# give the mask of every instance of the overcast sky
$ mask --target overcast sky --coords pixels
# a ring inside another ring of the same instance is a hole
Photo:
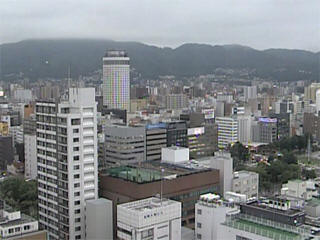
[[[293,48],[320,51],[320,0],[186,0],[0,0],[0,43],[11,42],[34,38],[104,38],[123,41],[138,41],[159,46],[168,46],[175,47],[187,42],[207,43],[212,45],[221,44],[238,44],[250,46],[258,49],[275,48]]]

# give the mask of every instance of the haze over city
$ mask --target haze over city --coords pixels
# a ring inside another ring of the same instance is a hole
[[[106,1],[102,0],[82,1],[73,0],[69,1],[43,1],[39,0],[21,1],[2,0],[0,8],[0,24],[1,34],[0,43],[5,43],[37,38],[98,38],[122,41],[137,41],[158,46],[176,47],[184,43],[205,43],[213,45],[220,44],[240,44],[259,49],[276,48],[303,49],[313,51],[319,51],[320,32],[318,28],[320,24],[319,13],[320,5],[318,0],[303,1],[279,0],[245,0],[239,1],[235,0],[217,1],[203,0],[199,1],[171,0],[150,1],[146,0],[128,0]]]

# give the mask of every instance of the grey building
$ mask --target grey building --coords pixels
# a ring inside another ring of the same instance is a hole
[[[12,143],[12,137],[10,136],[0,136],[0,170],[4,170],[4,172],[7,168],[8,163],[9,165],[13,163],[14,155],[14,151]]]
[[[141,162],[146,160],[146,150],[145,146],[146,142],[145,133],[145,126],[140,126],[134,127],[115,125],[109,125],[104,127],[105,139],[105,152],[106,150],[105,158],[106,162],[113,164],[127,164]]]
[[[258,123],[259,129],[259,133],[260,141],[258,142],[267,143],[271,143],[277,140],[277,119],[275,118],[259,118]]]
[[[168,147],[173,146],[186,147],[188,146],[187,129],[187,125],[186,121],[171,121],[173,122],[168,122],[166,123],[167,135],[167,145]]]
[[[167,147],[167,133],[166,124],[162,123],[158,124],[154,124],[146,125],[146,160],[149,161],[157,160],[161,160],[161,150],[163,147]]]
[[[86,239],[95,240],[108,240],[113,238],[113,216],[112,207],[113,209],[112,201],[104,198],[100,198],[96,200],[90,200],[86,202]]]

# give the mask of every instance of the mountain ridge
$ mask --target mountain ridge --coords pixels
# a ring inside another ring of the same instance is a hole
[[[259,50],[246,46],[235,44],[219,45],[215,45],[196,43],[185,43],[175,48],[155,46],[133,41],[124,42],[102,39],[30,39],[14,43],[5,43],[0,45],[1,63],[1,75],[3,79],[7,74],[23,72],[24,74],[32,79],[36,79],[40,77],[49,77],[62,78],[66,77],[67,68],[71,64],[72,76],[86,75],[89,73],[102,68],[102,58],[107,49],[123,49],[127,51],[131,60],[131,66],[133,67],[146,78],[155,78],[160,75],[175,75],[179,77],[186,77],[211,73],[217,68],[243,68],[256,69],[257,75],[266,78],[284,81],[299,80],[311,80],[315,81],[319,80],[319,62],[320,54],[305,50],[293,49],[272,49]]]

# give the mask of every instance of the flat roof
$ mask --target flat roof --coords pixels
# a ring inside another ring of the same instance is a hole
[[[21,214],[21,218],[16,220],[10,221],[4,223],[0,223],[0,226],[3,227],[9,227],[17,225],[19,225],[27,223],[36,222],[37,220],[27,215],[23,214]]]
[[[136,211],[147,211],[153,209],[160,208],[166,206],[175,204],[179,203],[179,202],[164,198],[161,199],[156,197],[152,197],[146,199],[134,201],[122,204],[119,204],[119,208],[120,207]]]
[[[128,165],[124,166],[114,167],[107,169],[100,173],[102,176],[105,175],[111,176],[116,178],[120,178],[125,180],[137,183],[145,183],[157,181],[161,181],[161,175],[165,179],[171,178],[175,178],[186,175],[194,174],[202,172],[212,171],[213,169],[202,166],[195,164],[190,161],[184,164],[176,164],[178,165],[168,163],[164,163],[160,161],[153,161],[151,162],[145,162]]]

